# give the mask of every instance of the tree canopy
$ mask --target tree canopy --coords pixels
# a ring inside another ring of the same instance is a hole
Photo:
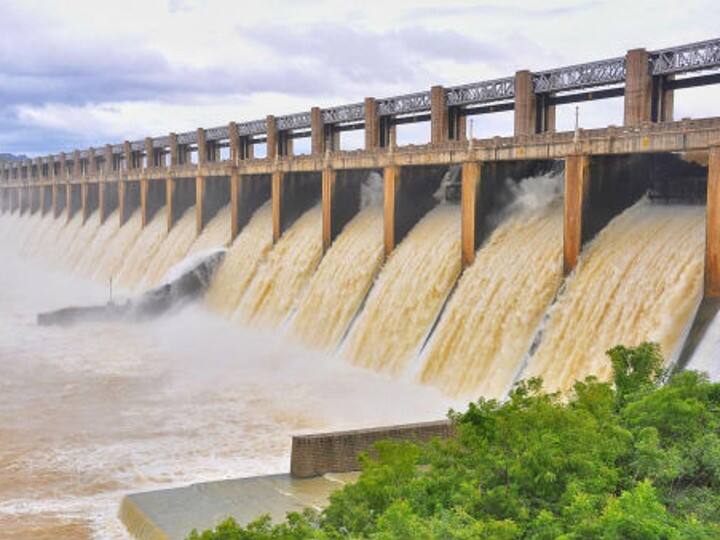
[[[377,444],[375,456],[362,455],[363,470],[357,481],[332,494],[328,506],[321,512],[289,513],[284,523],[275,524],[265,515],[243,527],[230,519],[210,531],[190,533],[189,540],[335,539],[346,538],[401,539],[564,539],[720,539],[720,384],[710,383],[704,374],[688,371],[666,378],[658,345],[646,343],[634,348],[618,346],[607,352],[613,368],[613,380],[605,383],[591,377],[577,382],[569,396],[544,392],[540,378],[519,383],[504,402],[482,399],[470,404],[465,412],[450,411],[457,436],[423,445],[386,441]]]

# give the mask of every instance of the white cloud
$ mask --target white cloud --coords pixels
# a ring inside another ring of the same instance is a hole
[[[588,1],[558,0],[532,5],[523,0],[498,1],[375,0],[338,2],[333,0],[239,2],[232,0],[126,0],[122,2],[79,0],[20,0],[3,2],[3,31],[0,35],[0,119],[5,127],[0,151],[55,152],[60,140],[72,144],[95,144],[166,132],[305,110],[314,105],[324,106],[428,88],[433,84],[457,84],[508,75],[519,69],[539,69],[619,55],[636,46],[655,48],[712,37],[717,33],[716,22],[707,15],[717,8],[712,0],[670,1]],[[706,90],[678,95],[676,108],[686,117],[718,113]],[[581,104],[581,121],[605,123],[605,115],[617,124],[615,104]],[[478,134],[507,133],[506,115],[478,119]],[[573,108],[562,110],[560,125],[572,124]]]

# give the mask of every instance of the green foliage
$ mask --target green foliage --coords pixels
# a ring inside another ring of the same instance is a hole
[[[189,540],[334,539],[344,538],[413,539],[574,540],[585,539],[720,539],[720,384],[711,384],[703,374],[683,372],[660,384],[664,376],[659,348],[651,343],[632,348],[619,346],[608,351],[614,374],[612,383],[603,383],[591,377],[576,383],[571,396],[544,393],[539,378],[519,383],[506,401],[482,400],[470,404],[464,413],[449,412],[457,428],[457,437],[420,446],[405,442],[379,442],[375,459],[362,455],[363,471],[356,482],[331,495],[329,506],[321,513],[289,514],[285,522],[274,526],[266,515],[242,528],[230,519],[212,531],[191,534]]]

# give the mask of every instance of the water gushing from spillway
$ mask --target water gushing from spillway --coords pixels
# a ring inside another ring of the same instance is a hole
[[[248,324],[270,327],[274,327],[283,323],[297,306],[300,296],[310,280],[322,256],[322,212],[319,205],[304,213],[283,235],[260,265],[241,300],[236,313],[238,319]]]
[[[440,204],[419,221],[390,256],[371,290],[364,308],[350,332],[345,354],[353,364],[397,375],[405,369],[422,344],[460,272],[460,214],[457,206]]]
[[[205,304],[212,310],[224,316],[229,317],[235,312],[245,291],[257,272],[259,266],[272,248],[272,209],[269,202],[257,210],[230,247],[210,286],[205,299]]]
[[[291,325],[292,332],[308,345],[320,348],[332,348],[338,345],[362,303],[383,260],[383,217],[382,208],[374,206],[361,211],[347,224],[324,257],[312,279],[293,319]]]
[[[562,176],[547,176],[523,180],[514,190],[514,200],[502,213],[499,225],[477,252],[475,261],[463,274],[423,355],[420,380],[453,395],[484,396],[488,398],[501,398],[510,387],[535,330],[562,281]]]
[[[575,271],[567,280],[565,289],[549,312],[549,320],[538,349],[531,357],[522,377],[542,376],[548,389],[566,390],[577,380],[593,373],[603,379],[609,378],[611,368],[605,355],[606,350],[617,344],[632,346],[646,340],[659,343],[666,358],[673,359],[701,297],[703,284],[704,222],[704,208],[700,206],[655,204],[643,199],[612,220],[586,248]]]
[[[3,262],[0,277],[0,365],[4,371],[0,386],[0,529],[10,537],[62,540],[128,538],[115,516],[120,498],[129,492],[164,488],[196,482],[283,471],[287,469],[290,434],[440,418],[451,402],[434,391],[357,370],[334,359],[286,345],[271,335],[247,330],[191,307],[164,319],[137,324],[95,323],[70,328],[38,327],[34,319],[38,310],[59,308],[69,304],[94,304],[106,301],[106,286],[55,270],[47,252],[33,249],[42,263],[16,256],[40,222],[45,234],[32,234],[35,242],[45,243],[51,236],[71,238],[65,219],[0,216],[0,248]],[[158,230],[144,239],[135,215],[123,227],[87,221],[96,231],[87,233],[94,245],[101,234],[112,238],[104,250],[93,248],[83,255],[77,267],[91,268],[86,259],[106,260],[106,268],[125,266],[129,255],[143,262],[138,245],[153,247],[165,237],[163,215]],[[232,247],[236,250],[242,235],[254,236],[256,245],[270,245],[271,225],[265,209],[261,207]],[[123,253],[108,258],[111,248]]]

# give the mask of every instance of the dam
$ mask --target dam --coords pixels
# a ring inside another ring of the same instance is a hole
[[[236,475],[275,473],[287,459],[287,443],[265,441],[271,435],[439,419],[448,406],[480,397],[503,399],[516,381],[540,375],[549,389],[567,391],[576,377],[609,375],[603,351],[619,343],[659,342],[670,368],[698,367],[720,377],[717,349],[720,295],[720,118],[673,119],[673,95],[685,88],[719,83],[720,39],[658,51],[632,50],[623,57],[449,88],[434,86],[428,91],[240,123],[0,164],[0,228],[7,291],[18,286],[17,276],[36,277],[27,262],[61,273],[36,275],[45,284],[32,299],[52,307],[102,299],[111,283],[113,295],[136,295],[163,284],[178,266],[219,247],[227,250],[201,301],[164,319],[120,328],[96,323],[38,335],[22,317],[24,347],[37,339],[52,340],[70,351],[78,346],[91,364],[96,336],[117,349],[132,341],[129,350],[107,364],[65,366],[56,357],[46,385],[72,385],[72,371],[95,407],[113,417],[103,399],[120,387],[139,404],[101,432],[115,436],[161,416],[154,385],[184,414],[155,429],[193,465],[179,475],[149,455],[159,449],[144,447],[142,429],[135,440],[153,474],[109,466],[109,459],[129,459],[121,450],[103,453],[105,441],[90,439],[104,463],[85,498],[221,478],[202,463],[209,457]],[[624,99],[624,126],[556,132],[555,106],[612,97]],[[513,110],[514,136],[477,140],[468,131],[467,118]],[[431,138],[427,145],[397,146],[397,125],[429,121]],[[60,391],[46,405],[67,407],[93,428],[102,423]],[[206,417],[217,440],[236,423],[243,427],[218,450],[202,440]],[[339,147],[343,132],[364,130],[365,149],[347,152]],[[176,368],[189,374],[169,390],[160,381]],[[294,156],[293,141],[309,138],[311,153]],[[285,411],[269,387],[274,385],[291,406]],[[43,439],[39,447],[60,461],[70,458],[51,454],[52,441]],[[250,456],[241,468],[232,459],[239,451]],[[223,403],[238,407],[228,418]],[[235,389],[228,383],[233,375],[242,379]],[[250,411],[250,401],[269,415]],[[38,441],[19,444],[19,454]]]

